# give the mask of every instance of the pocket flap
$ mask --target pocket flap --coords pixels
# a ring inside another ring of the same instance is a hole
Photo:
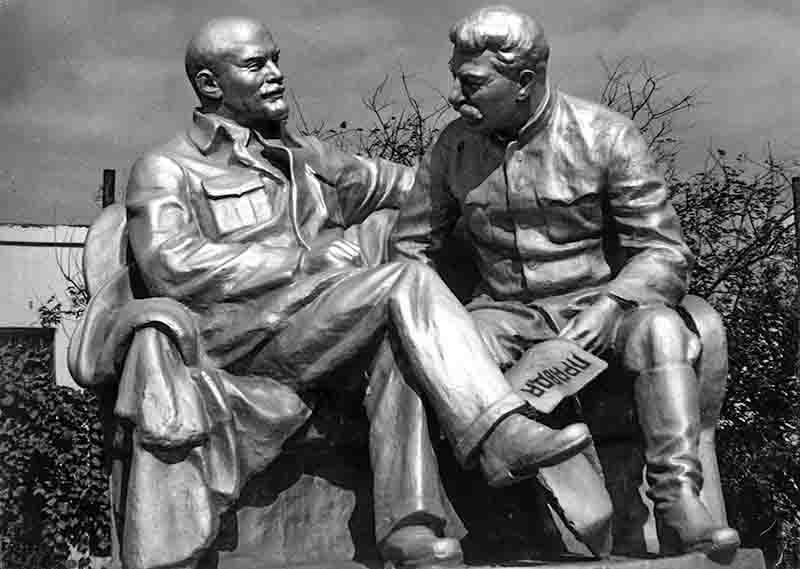
[[[215,198],[236,197],[241,196],[247,193],[264,187],[264,183],[259,174],[250,172],[246,173],[237,172],[204,179],[202,182],[202,186],[206,194],[210,197]]]

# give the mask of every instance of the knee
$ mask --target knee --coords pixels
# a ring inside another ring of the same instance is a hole
[[[628,317],[623,329],[623,347],[622,354],[624,366],[630,370],[639,370],[666,364],[683,363],[693,364],[700,354],[701,347],[699,339],[689,329],[676,311],[667,307],[651,307],[638,310]]]
[[[403,312],[410,310],[415,311],[438,300],[442,300],[443,295],[447,294],[448,289],[439,278],[435,270],[418,261],[396,261],[383,266],[393,274],[391,287],[388,292],[388,297],[390,309]]]
[[[416,282],[422,282],[439,278],[438,273],[428,265],[419,261],[406,260],[408,261],[396,261],[391,264],[396,264],[400,266],[405,278],[410,279]]]
[[[696,332],[703,355],[701,367],[705,368],[704,372],[708,374],[727,376],[727,343],[725,326],[721,316],[706,300],[687,294],[679,308],[692,330]]]
[[[394,292],[405,296],[411,293],[417,293],[422,291],[426,291],[432,288],[437,289],[446,286],[440,278],[438,274],[434,269],[423,263],[418,261],[396,261],[386,264],[397,277],[394,288]]]
[[[691,295],[687,295],[682,302],[680,307],[686,314],[688,319],[699,336],[702,349],[702,355],[695,364],[696,371],[700,386],[701,418],[703,426],[715,426],[718,419],[724,399],[728,372],[728,355],[726,335],[724,323],[720,315],[707,301]]]
[[[489,311],[478,311],[470,315],[482,341],[501,370],[505,371],[521,358],[524,351],[519,342],[519,337],[507,322],[494,313],[484,314]]]

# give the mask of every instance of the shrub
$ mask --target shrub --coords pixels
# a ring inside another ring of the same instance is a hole
[[[796,344],[796,328],[791,313],[779,303],[775,295],[766,294],[756,295],[752,290],[747,302],[740,303],[726,318],[729,339],[731,371],[728,392],[718,432],[719,461],[729,520],[739,530],[746,545],[763,549],[768,561],[786,569],[800,567],[800,512],[800,414],[797,403],[800,398],[800,381],[794,371],[794,352]]]
[[[0,473],[0,569],[28,569],[66,567],[71,548],[82,556],[81,565],[88,563],[88,555],[107,555],[110,546],[108,485],[103,464],[103,441],[97,399],[89,393],[55,385],[50,363],[52,348],[46,345],[35,346],[19,341],[0,345],[0,455],[2,462]]]

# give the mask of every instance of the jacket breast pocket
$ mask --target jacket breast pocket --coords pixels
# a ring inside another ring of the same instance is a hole
[[[241,228],[265,222],[273,216],[273,209],[268,191],[273,188],[258,174],[254,173],[238,174],[227,174],[206,179],[202,181],[202,186],[220,237]]]

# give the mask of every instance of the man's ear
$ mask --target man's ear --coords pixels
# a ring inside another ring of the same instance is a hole
[[[218,82],[213,72],[208,69],[203,69],[196,74],[195,79],[195,83],[199,92],[204,96],[210,99],[222,99],[223,94]]]
[[[517,96],[517,101],[522,101],[528,99],[531,95],[536,85],[536,74],[533,70],[525,69],[520,72],[518,81],[521,86]]]

